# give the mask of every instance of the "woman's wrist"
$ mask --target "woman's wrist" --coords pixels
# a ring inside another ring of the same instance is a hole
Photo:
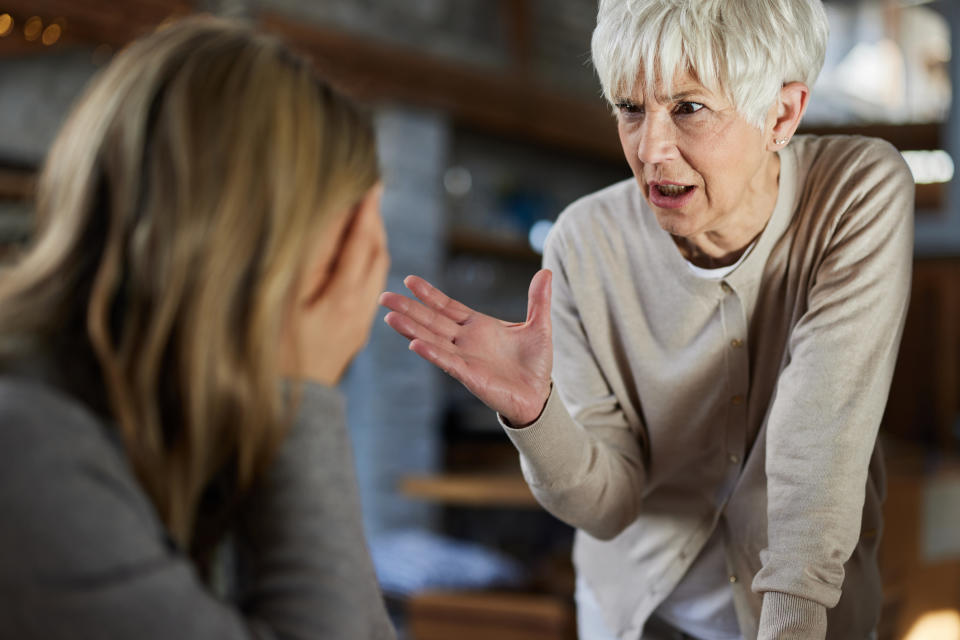
[[[541,393],[536,395],[543,398],[542,401],[535,401],[529,405],[533,408],[525,412],[519,413],[515,416],[511,416],[501,413],[501,417],[506,424],[511,428],[516,429],[520,429],[528,427],[535,423],[540,419],[552,393],[552,380],[547,385],[545,394]]]

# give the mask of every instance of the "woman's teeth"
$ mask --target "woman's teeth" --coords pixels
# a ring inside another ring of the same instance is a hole
[[[692,186],[672,185],[656,185],[657,190],[664,196],[675,197],[683,194],[693,188]]]

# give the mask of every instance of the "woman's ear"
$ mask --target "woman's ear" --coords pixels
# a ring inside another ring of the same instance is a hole
[[[335,213],[325,229],[311,244],[305,258],[305,263],[301,266],[300,289],[298,297],[298,304],[307,304],[321,294],[331,275],[344,244],[344,240],[356,216],[357,207],[352,207]]]
[[[376,206],[379,210],[379,204],[383,189],[382,183],[378,182],[367,190],[359,202],[334,214],[329,225],[315,242],[308,252],[306,263],[302,266],[301,287],[298,299],[300,304],[308,304],[317,299],[323,292],[338,262],[348,236],[361,210],[366,206]]]
[[[778,101],[771,111],[772,118],[768,118],[768,124],[773,124],[769,129],[767,144],[768,150],[775,151],[783,148],[795,133],[806,110],[809,102],[810,90],[808,86],[801,82],[791,82],[786,84],[781,88]]]

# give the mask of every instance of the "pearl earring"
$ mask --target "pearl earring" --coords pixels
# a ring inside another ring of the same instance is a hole
[[[780,145],[786,144],[788,142],[788,138],[779,138],[774,140],[775,144]]]

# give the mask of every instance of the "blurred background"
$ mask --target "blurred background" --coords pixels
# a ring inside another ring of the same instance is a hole
[[[528,280],[538,267],[543,240],[558,212],[580,196],[630,175],[617,142],[614,120],[602,101],[588,56],[596,6],[593,0],[0,0],[0,254],[30,238],[34,175],[69,108],[90,77],[130,40],[181,16],[202,12],[244,19],[279,35],[311,58],[333,82],[373,107],[387,187],[383,203],[393,259],[389,288],[400,291],[406,274],[421,274],[471,306],[505,319],[524,318]],[[885,137],[904,153],[918,183],[914,290],[903,346],[882,431],[890,466],[887,526],[881,547],[885,597],[881,639],[960,640],[960,180],[954,180],[954,158],[960,157],[960,102],[953,99],[953,86],[960,86],[960,56],[951,56],[955,33],[960,43],[960,3],[956,0],[827,0],[832,31],[827,60],[804,124],[805,131],[852,133]],[[539,509],[520,478],[517,457],[489,410],[406,350],[406,342],[377,321],[369,346],[354,362],[344,383],[368,534],[378,573],[403,637],[419,640],[546,640],[573,638],[571,530]]]

